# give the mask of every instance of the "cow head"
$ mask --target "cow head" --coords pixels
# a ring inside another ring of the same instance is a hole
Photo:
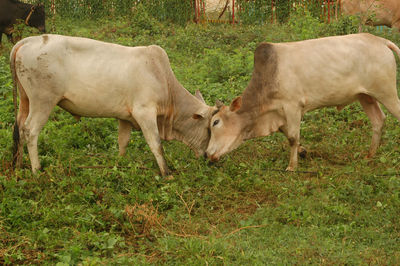
[[[174,125],[174,138],[180,140],[191,148],[194,152],[197,157],[201,156],[205,156],[205,152],[209,142],[210,138],[210,131],[209,129],[210,121],[213,115],[218,109],[214,106],[208,106],[205,102],[200,92],[196,90],[195,98],[198,98],[193,102],[189,103],[185,102],[184,107],[180,110],[183,114],[175,118]]]
[[[236,112],[241,108],[242,102],[241,96],[234,99],[229,107],[217,102],[217,106],[219,107],[219,111],[212,117],[210,124],[211,138],[206,152],[208,157],[213,161],[217,161],[222,155],[231,151],[239,146],[244,140],[242,132],[243,132],[244,124],[241,116]]]
[[[43,34],[45,31],[45,12],[44,5],[40,4],[39,4],[31,7],[31,14],[29,18],[28,17],[26,23],[30,26],[35,27],[40,30]]]

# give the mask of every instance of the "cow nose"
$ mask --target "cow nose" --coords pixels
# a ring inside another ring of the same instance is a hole
[[[215,153],[213,154],[207,153],[207,155],[211,162],[217,162],[219,160],[219,156],[215,155]]]
[[[212,162],[217,162],[219,159],[220,158],[214,155],[212,155],[210,159]]]

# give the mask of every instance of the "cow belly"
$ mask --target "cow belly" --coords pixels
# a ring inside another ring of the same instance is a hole
[[[94,117],[113,118],[117,118],[126,120],[130,120],[131,116],[128,108],[122,109],[124,108],[118,108],[116,107],[110,108],[110,106],[100,104],[95,101],[88,101],[84,102],[71,100],[67,98],[63,98],[58,104],[59,106],[73,115],[77,116],[86,117]]]
[[[305,112],[313,110],[324,107],[331,107],[336,106],[340,109],[341,109],[345,106],[352,103],[357,100],[357,93],[352,93],[354,94],[344,95],[329,95],[323,96],[309,95],[311,96],[305,98],[305,103],[304,110]]]

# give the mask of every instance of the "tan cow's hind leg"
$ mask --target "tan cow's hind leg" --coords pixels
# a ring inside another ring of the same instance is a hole
[[[38,152],[37,143],[39,134],[41,130],[47,121],[52,110],[57,103],[51,104],[40,102],[33,103],[31,99],[29,108],[30,108],[28,117],[27,118],[22,129],[24,138],[26,140],[33,173],[36,173],[40,168],[40,162],[38,156]]]
[[[396,96],[387,98],[382,100],[378,99],[377,100],[384,105],[391,114],[397,118],[400,123],[400,101],[397,97],[397,94]]]
[[[119,119],[118,139],[119,149],[119,154],[120,156],[124,156],[126,153],[126,149],[128,145],[132,129],[132,125],[129,121],[121,120]]]
[[[371,121],[373,134],[370,148],[367,157],[369,158],[374,156],[379,145],[381,140],[382,130],[386,116],[385,115],[379,106],[378,102],[372,97],[365,94],[361,94],[357,97],[364,110],[367,115]]]
[[[165,161],[157,124],[157,115],[155,109],[141,107],[137,110],[133,110],[132,115],[137,122],[141,129],[146,140],[151,150],[155,157],[161,172],[161,175],[164,176],[168,175],[169,170]]]

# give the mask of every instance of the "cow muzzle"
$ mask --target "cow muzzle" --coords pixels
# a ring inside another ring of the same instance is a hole
[[[213,154],[207,153],[207,157],[209,158],[211,162],[215,162],[219,161],[219,155],[218,157],[215,153]]]
[[[214,155],[213,154],[210,158],[210,161],[213,162],[218,162],[219,161],[219,157],[218,157]]]

